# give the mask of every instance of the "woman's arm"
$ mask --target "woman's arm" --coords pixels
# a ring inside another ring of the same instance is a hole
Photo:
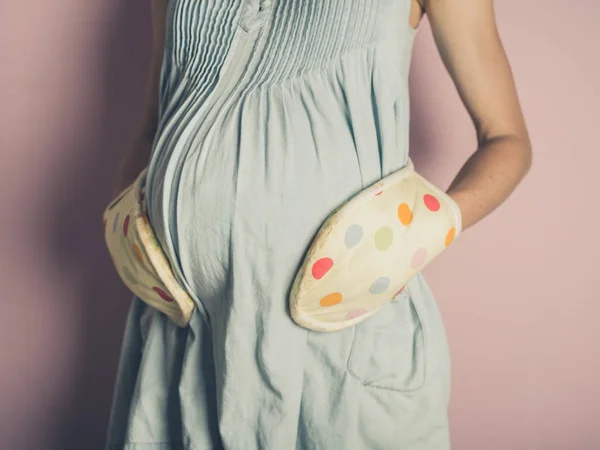
[[[117,193],[129,185],[148,163],[154,137],[158,124],[159,96],[159,87],[164,48],[165,32],[165,19],[168,0],[151,0],[152,32],[152,53],[146,85],[145,103],[138,132],[136,134],[132,147],[128,150],[120,164],[118,180],[116,188]]]
[[[532,162],[532,152],[530,140],[518,99],[510,66],[499,37],[495,19],[493,0],[423,0],[436,44],[442,59],[474,124],[478,141],[478,148],[466,162],[449,187],[448,193],[458,204],[463,214],[463,230],[478,222],[490,213],[508,197],[528,172]]]

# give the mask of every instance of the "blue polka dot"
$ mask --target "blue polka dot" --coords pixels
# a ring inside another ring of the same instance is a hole
[[[345,243],[348,248],[353,247],[359,243],[362,238],[363,234],[363,230],[361,226],[357,224],[353,224],[346,230],[345,239]]]
[[[387,277],[381,277],[379,278],[373,282],[369,289],[369,292],[373,294],[379,294],[383,293],[388,290],[388,289],[390,285],[390,279]]]
[[[113,233],[116,232],[118,224],[118,221],[120,213],[118,212],[117,212],[114,219],[113,226]]]

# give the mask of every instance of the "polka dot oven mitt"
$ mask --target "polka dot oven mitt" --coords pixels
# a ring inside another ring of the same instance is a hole
[[[302,265],[294,280],[289,300],[292,319],[302,326],[315,331],[336,331],[354,325],[375,313],[385,304],[400,294],[406,283],[452,243],[461,231],[461,212],[456,202],[444,192],[415,172],[411,159],[406,166],[361,191],[337,208],[324,222],[309,248]]]
[[[104,213],[104,233],[107,246],[117,272],[127,287],[138,297],[151,306],[165,314],[179,326],[184,327],[188,325],[195,305],[185,290],[175,278],[169,262],[160,245],[149,223],[145,205],[145,184],[146,168],[140,174],[134,183],[123,191],[109,204]]]

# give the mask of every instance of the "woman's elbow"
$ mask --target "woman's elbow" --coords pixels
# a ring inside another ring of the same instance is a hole
[[[524,178],[530,171],[533,163],[533,152],[531,140],[527,137],[520,137],[521,142],[520,149],[522,172]]]

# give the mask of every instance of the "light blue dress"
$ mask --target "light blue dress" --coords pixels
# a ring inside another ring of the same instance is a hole
[[[333,333],[312,332],[294,324],[286,304],[293,278],[314,235],[328,214],[354,193],[407,164],[409,136],[409,68],[416,31],[409,26],[410,0],[170,0],[160,91],[160,122],[153,148],[147,186],[150,221],[178,276],[198,304],[189,327],[181,328],[134,296],[127,321],[110,421],[107,448],[136,450],[215,449],[244,450],[327,450],[380,449],[437,450],[449,448],[448,416],[450,364],[445,332],[436,303],[421,274],[411,280],[401,296],[357,326]]]

